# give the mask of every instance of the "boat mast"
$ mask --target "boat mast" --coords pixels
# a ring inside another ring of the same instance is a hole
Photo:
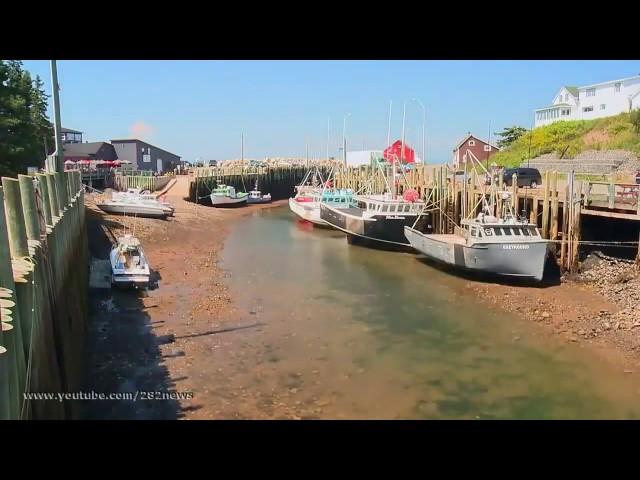
[[[403,104],[403,109],[402,132],[401,150],[400,161],[400,166],[402,167],[404,159],[405,141],[405,129],[406,107],[406,100]],[[396,189],[396,166],[394,161],[392,166],[393,170],[393,180],[392,199],[396,199],[397,194]]]

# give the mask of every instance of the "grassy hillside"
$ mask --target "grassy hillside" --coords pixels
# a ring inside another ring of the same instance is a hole
[[[529,157],[529,144],[531,144],[531,159],[543,154],[554,153],[561,154],[566,149],[563,158],[572,158],[577,154],[587,150],[602,150],[617,149],[628,150],[640,155],[640,135],[635,131],[630,119],[630,113],[624,113],[616,116],[593,120],[583,121],[561,121],[532,130],[531,135],[527,133],[514,142],[511,146],[491,157],[498,165],[517,166]]]

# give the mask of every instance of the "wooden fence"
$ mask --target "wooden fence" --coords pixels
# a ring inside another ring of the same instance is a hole
[[[87,293],[89,269],[87,237],[85,223],[84,197],[80,172],[65,172],[32,176],[20,175],[18,179],[3,177],[0,192],[0,298],[2,327],[0,331],[0,419],[61,419],[77,417],[77,403],[55,400],[30,400],[27,394],[38,393],[60,394],[79,391],[88,304]]]
[[[130,175],[129,175],[117,174],[114,177],[114,186],[121,191],[125,191],[130,188],[139,188],[144,190],[148,190],[152,192],[160,190],[166,186],[173,177],[169,176]]]

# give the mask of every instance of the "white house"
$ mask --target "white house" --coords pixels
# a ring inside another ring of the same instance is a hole
[[[556,94],[550,106],[535,110],[535,127],[546,125],[561,120],[587,120],[616,115],[640,107],[640,75],[637,76],[580,87],[563,86]]]

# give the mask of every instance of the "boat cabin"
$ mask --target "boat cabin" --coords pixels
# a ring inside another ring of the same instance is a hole
[[[418,215],[422,213],[425,206],[425,203],[421,201],[413,202],[408,202],[402,199],[392,200],[372,198],[373,197],[357,197],[356,200],[358,207],[365,210],[372,215],[387,214],[401,214]]]
[[[457,232],[468,240],[474,243],[479,242],[503,242],[508,243],[533,241],[542,239],[541,233],[535,224],[514,221],[510,222],[501,221],[494,217],[490,217],[488,221],[468,220],[462,221],[461,227],[456,228]]]

